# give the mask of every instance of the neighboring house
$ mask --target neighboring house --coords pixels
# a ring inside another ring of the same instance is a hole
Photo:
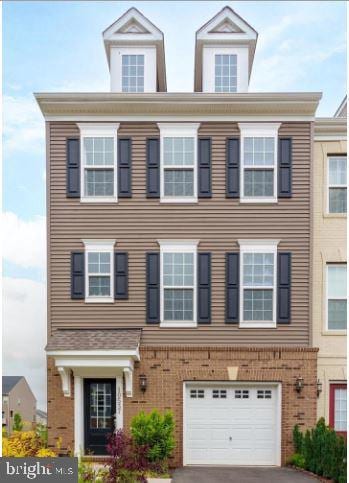
[[[318,409],[318,417],[325,417],[326,421],[339,432],[346,432],[347,422],[347,377],[346,373],[347,361],[346,357],[347,311],[347,250],[346,241],[347,219],[347,118],[342,115],[347,112],[345,99],[333,118],[317,118],[315,122],[314,147],[313,188],[313,331],[313,345],[319,348],[318,361],[319,394]]]
[[[37,409],[36,414],[36,423],[41,424],[46,426],[47,424],[47,414],[46,412],[39,409]]]
[[[26,427],[31,427],[36,421],[36,399],[24,376],[2,376],[2,426],[6,428],[6,431],[10,434],[12,431],[14,419],[14,414],[19,413],[25,426]]]
[[[172,464],[281,465],[293,451],[292,432],[295,423],[306,429],[316,423],[317,385],[317,350],[311,347],[311,219],[311,174],[313,119],[321,93],[248,93],[248,88],[258,33],[227,6],[196,32],[194,93],[167,93],[163,33],[133,7],[103,32],[111,78],[111,93],[43,93],[35,95],[46,121],[47,145],[48,238],[48,415],[49,445],[54,448],[56,437],[62,437],[62,452],[75,448],[75,454],[106,454],[106,437],[114,427],[129,429],[131,418],[141,410],[174,411],[176,446]]]

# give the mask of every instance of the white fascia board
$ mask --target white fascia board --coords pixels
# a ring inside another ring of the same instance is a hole
[[[215,16],[203,27],[197,32],[197,40],[204,40],[212,38],[214,36],[220,38],[229,38],[232,40],[242,37],[242,38],[247,39],[256,40],[258,35],[256,31],[249,25],[239,16],[233,11],[229,8],[225,7]],[[236,32],[230,33],[221,33],[215,34],[209,32],[212,30],[222,22],[226,17],[242,31],[241,33]]]
[[[72,122],[91,121],[113,121],[117,120],[121,122],[136,121],[149,121],[156,122],[160,120],[163,122],[172,121],[183,122],[181,121],[203,122],[216,121],[220,122],[224,121],[229,122],[249,122],[253,121],[257,122],[284,121],[314,121],[314,116],[310,115],[298,116],[300,115],[279,115],[277,114],[268,116],[264,115],[223,115],[195,115],[191,116],[171,115],[117,115],[119,116],[113,115],[63,115],[62,116],[58,115],[44,115],[45,120],[53,122],[58,121],[68,121]]]
[[[62,357],[101,357],[99,356],[108,357],[133,357],[140,361],[139,348],[132,350],[113,350],[115,349],[109,350],[106,349],[102,350],[57,350],[47,351],[47,356]]]

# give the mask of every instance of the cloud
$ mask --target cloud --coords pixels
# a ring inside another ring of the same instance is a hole
[[[3,258],[8,261],[18,266],[25,268],[35,268],[44,269],[46,265],[46,219],[42,216],[36,216],[33,220],[27,221],[20,219],[15,213],[9,212],[4,212],[2,219],[3,247]]]
[[[44,348],[46,343],[46,301],[45,284],[26,279],[5,277],[3,281],[3,371],[4,375],[21,375],[25,376],[38,401],[38,408],[46,408],[46,364]]]
[[[34,100],[29,97],[21,96],[13,97],[15,96],[3,95],[3,148],[5,153],[8,154],[19,151],[25,153],[29,151],[42,154],[44,150],[45,129],[44,120],[37,105]]]

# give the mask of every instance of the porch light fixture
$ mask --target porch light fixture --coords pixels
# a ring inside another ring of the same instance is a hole
[[[322,391],[322,383],[319,378],[317,381],[317,397],[319,397]]]
[[[295,388],[297,392],[297,393],[301,393],[302,389],[303,391],[304,385],[304,381],[302,377],[297,377],[295,384]]]
[[[144,393],[146,391],[148,383],[146,375],[142,374],[139,377],[139,384],[140,390]]]

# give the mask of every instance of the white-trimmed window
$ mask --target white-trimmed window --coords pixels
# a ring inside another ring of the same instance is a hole
[[[277,247],[278,240],[240,240],[240,326],[247,327],[276,327],[276,299],[277,295],[276,290]]]
[[[161,166],[160,181],[161,201],[166,202],[193,202],[197,201],[197,133],[199,124],[195,123],[187,124],[171,124],[159,123],[160,135],[160,162]]]
[[[347,156],[337,156],[328,156],[328,213],[347,213]]]
[[[237,92],[237,54],[215,54],[215,92]]]
[[[86,202],[117,202],[117,131],[120,124],[85,124],[79,123],[81,146],[81,201]]]
[[[122,54],[122,92],[144,92],[144,54],[137,55],[135,54]]]
[[[160,241],[161,267],[161,295],[160,299],[161,319],[161,325],[171,327],[191,327],[196,326],[196,295],[197,245],[198,241],[182,241],[174,242]]]
[[[341,264],[327,264],[327,316],[327,330],[331,331],[342,330],[347,330],[347,265],[343,263]]]
[[[240,200],[243,202],[277,202],[277,152],[279,123],[266,123],[260,124],[244,123],[240,123],[239,126],[241,134],[241,168],[240,173],[241,195]]]
[[[115,240],[83,240],[85,247],[85,298],[86,302],[114,302],[114,250]]]

